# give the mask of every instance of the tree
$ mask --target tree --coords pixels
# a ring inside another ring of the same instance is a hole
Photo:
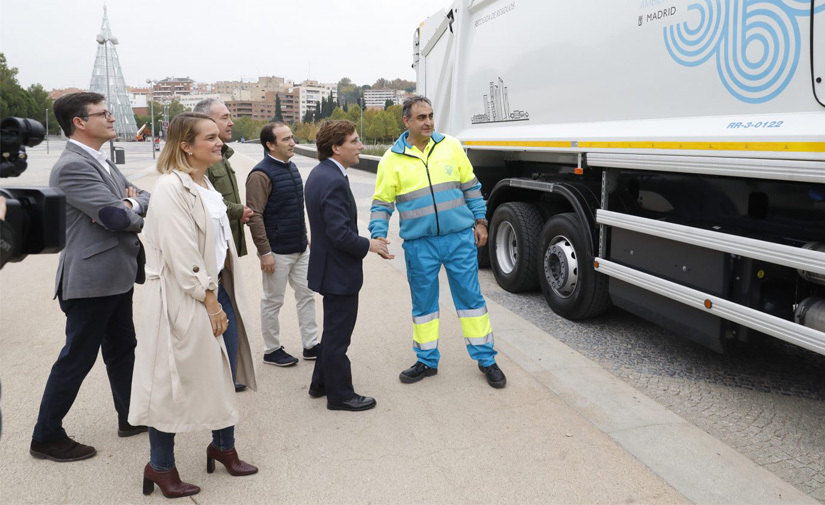
[[[179,114],[185,112],[189,111],[189,109],[183,106],[180,102],[176,100],[172,100],[169,105],[168,112],[169,115],[168,120],[170,121]]]
[[[138,129],[144,125],[147,125],[147,129],[146,134],[147,137],[151,135],[151,123],[150,125],[151,118],[147,115],[135,115],[135,119]]]
[[[305,122],[296,126],[294,130],[294,134],[297,142],[302,143],[310,143],[314,142],[319,128],[313,123]]]
[[[337,95],[339,100],[343,103],[357,103],[360,92],[360,88],[349,79],[345,77],[340,80],[338,84],[338,91]]]
[[[0,53],[0,117],[13,116],[43,120],[44,108],[40,118],[32,117],[37,107],[30,93],[19,85],[17,78],[18,68],[9,68],[4,53]]]
[[[284,122],[282,108],[280,99],[279,94],[276,93],[275,115],[273,119],[275,121]]]
[[[231,140],[235,141],[243,138],[248,141],[256,139],[260,137],[260,131],[266,123],[265,121],[261,121],[255,120],[249,117],[241,117],[234,120]]]
[[[321,120],[324,116],[323,117],[321,106],[321,102],[316,102],[315,114],[314,117],[316,122]]]
[[[151,114],[152,109],[154,112],[154,117],[152,118],[154,121],[154,132],[155,136],[159,136],[162,125],[163,117],[163,104],[156,101],[152,101],[148,110]],[[143,116],[144,120],[142,122],[138,120],[138,125],[143,126],[141,125],[151,121],[151,119],[147,116]],[[151,134],[152,123],[149,126]]]
[[[384,135],[382,124],[379,117],[380,110],[370,109],[364,112],[364,134],[365,138],[374,141],[381,139]]]
[[[354,105],[349,108],[346,119],[348,119],[356,124],[356,129],[360,134],[361,130],[361,109],[358,105]]]
[[[394,105],[394,101],[391,99],[386,99],[385,102],[384,106],[384,110],[387,110],[390,106]]]
[[[391,81],[380,77],[372,86],[372,88],[379,89],[404,90],[408,92],[415,92],[416,84],[414,81],[410,81],[397,78]]]
[[[406,130],[406,128],[402,118],[403,107],[400,105],[393,105],[387,109],[387,113],[392,117],[395,122],[396,126],[396,131],[399,133],[393,136],[396,137]]]
[[[415,92],[416,88],[416,83],[413,81],[409,81],[398,78],[393,81],[391,85],[391,89],[399,90],[403,90],[411,93]]]
[[[310,108],[307,108],[303,118],[303,123],[312,123],[314,120],[314,110]]]
[[[387,80],[383,78],[379,78],[373,85],[372,87],[378,89],[390,89],[392,82]]]
[[[380,118],[382,124],[383,138],[384,142],[392,142],[405,130],[398,128],[394,115],[388,110],[381,111]]]
[[[329,93],[327,103],[327,110],[324,111],[324,117],[328,117],[332,114],[336,107],[335,100],[333,96],[332,90],[330,90]]]
[[[344,110],[340,107],[336,107],[333,111],[329,118],[329,119],[334,120],[343,120],[348,119],[348,116],[345,110]]]
[[[45,125],[46,123],[46,114],[48,110],[48,116],[49,134],[60,134],[60,127],[54,114],[53,105],[53,100],[49,97],[48,93],[40,83],[31,85],[28,89],[33,101],[34,107],[27,116],[31,118],[36,119]]]

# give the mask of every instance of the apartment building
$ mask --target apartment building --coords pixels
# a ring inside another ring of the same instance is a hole
[[[182,78],[167,77],[167,78],[157,82],[153,87],[152,96],[155,101],[170,101],[173,99],[192,94],[193,86],[196,83],[188,77]]]
[[[366,108],[383,109],[387,100],[392,100],[394,104],[401,104],[408,93],[403,90],[379,89],[369,89],[364,91],[364,100]]]
[[[333,99],[337,102],[337,83],[321,83],[311,80],[305,80],[298,86],[293,87],[300,93],[299,111],[299,115],[302,120],[308,108],[315,109],[317,104],[329,97],[329,93],[332,92]]]

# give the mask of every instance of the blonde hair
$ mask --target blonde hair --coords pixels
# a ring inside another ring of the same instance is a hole
[[[176,169],[188,174],[194,170],[190,163],[187,155],[181,146],[182,141],[193,145],[200,130],[197,126],[202,120],[214,121],[210,116],[200,113],[185,112],[178,115],[170,121],[166,143],[157,161],[157,171],[162,174],[167,174]]]

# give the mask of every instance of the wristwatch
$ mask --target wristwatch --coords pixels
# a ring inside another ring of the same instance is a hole
[[[475,219],[476,226],[480,224],[486,226],[484,227],[488,227],[488,222],[485,218]]]

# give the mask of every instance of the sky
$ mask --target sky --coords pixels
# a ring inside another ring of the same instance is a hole
[[[209,0],[184,1],[168,0],[111,1],[107,4],[110,27],[119,44],[116,48],[127,86],[144,86],[147,79],[159,80],[168,77],[188,77],[198,82],[214,82],[220,80],[257,80],[257,76],[277,76],[296,81],[311,79],[323,82],[337,82],[345,76],[360,85],[373,83],[379,78],[416,80],[412,64],[413,32],[426,18],[450,7],[453,0],[238,0],[233,2]],[[23,87],[39,82],[46,90],[69,87],[88,88],[98,46],[95,38],[101,29],[104,2],[83,0],[0,0],[0,52],[5,54],[8,65],[19,69],[18,80]]]

